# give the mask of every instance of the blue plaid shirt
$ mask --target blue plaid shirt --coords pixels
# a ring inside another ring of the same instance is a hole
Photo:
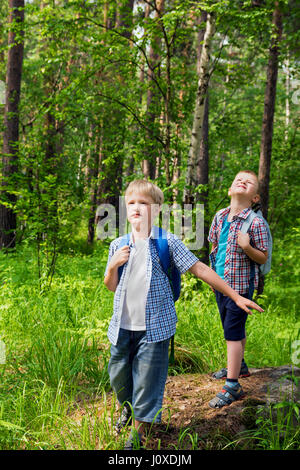
[[[147,253],[147,276],[148,290],[145,313],[146,329],[146,338],[149,343],[162,341],[174,336],[176,329],[177,317],[174,303],[172,290],[168,279],[162,268],[154,242],[154,231],[152,228]],[[171,259],[182,275],[199,260],[184,244],[177,236],[168,232],[167,236],[170,252]],[[124,280],[126,280],[127,270],[130,259],[125,263],[122,275],[115,292],[113,308],[113,315],[108,330],[108,338],[113,345],[117,344],[125,294]],[[105,273],[106,277],[108,266],[112,257],[118,248],[121,240],[121,236],[110,243],[108,260]],[[129,248],[133,246],[132,238],[130,239]]]

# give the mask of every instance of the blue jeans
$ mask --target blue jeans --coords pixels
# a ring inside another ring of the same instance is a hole
[[[159,423],[161,420],[161,412],[163,397],[168,371],[168,355],[169,339],[160,342],[152,343],[146,343],[146,331],[132,331],[120,329],[117,345],[111,345],[111,356],[108,367],[111,385],[117,396],[119,403],[129,402],[132,406],[134,414],[134,419],[143,422],[152,422]]]

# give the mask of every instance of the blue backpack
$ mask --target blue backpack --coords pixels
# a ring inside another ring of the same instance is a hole
[[[153,240],[159,257],[162,268],[164,272],[168,278],[172,289],[174,301],[175,302],[177,301],[180,295],[181,287],[181,276],[180,272],[171,261],[169,248],[167,238],[166,231],[163,229],[158,227],[154,227],[154,232],[155,236]],[[127,234],[122,237],[118,248],[128,245],[130,240],[130,234]],[[119,280],[120,280],[123,271],[124,265],[123,265],[118,268]]]

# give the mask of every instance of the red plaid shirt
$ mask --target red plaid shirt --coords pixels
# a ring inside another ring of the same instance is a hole
[[[247,217],[251,209],[247,208],[242,211],[238,214],[234,216],[230,226],[227,242],[225,262],[224,273],[224,280],[236,291],[240,294],[246,294],[249,290],[249,286],[251,266],[251,260],[239,246],[237,242],[237,232],[241,229],[243,222]],[[255,216],[248,231],[251,246],[261,251],[268,251],[268,236],[266,226],[261,218]],[[230,210],[230,206],[217,212],[213,220],[208,237],[209,241],[217,245],[219,240],[222,228],[223,222],[226,218]],[[218,246],[210,254],[211,265],[214,270]],[[255,263],[255,269],[254,288],[257,288],[258,284],[259,265]]]

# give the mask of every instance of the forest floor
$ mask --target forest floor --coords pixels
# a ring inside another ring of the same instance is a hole
[[[221,448],[234,439],[242,432],[255,427],[257,406],[278,402],[282,400],[293,400],[300,401],[300,394],[299,383],[296,389],[290,375],[300,376],[300,369],[287,366],[282,366],[277,368],[257,369],[250,369],[250,377],[239,379],[246,395],[245,398],[220,409],[211,409],[207,403],[223,388],[224,380],[215,380],[208,374],[185,374],[174,376],[169,376],[167,380],[164,398],[164,405],[161,424],[153,425],[150,435],[146,442],[146,449],[154,450],[177,449],[212,449]],[[87,408],[85,403],[84,409],[79,407],[72,418],[79,423],[86,412]],[[97,406],[99,415],[103,414],[103,403],[93,403],[93,407]],[[106,405],[109,409],[112,405],[112,394],[108,395]],[[110,413],[106,413],[107,419],[111,420]],[[113,419],[117,419],[117,411]]]
[[[166,407],[163,414],[162,423],[157,430],[152,433],[152,437],[148,444],[150,448],[157,448],[157,443],[160,438],[164,448],[171,448],[178,445],[183,430],[188,428],[191,436],[197,433],[200,441],[197,445],[206,447],[215,446],[216,435],[232,437],[246,429],[246,416],[243,416],[242,410],[246,409],[247,405],[263,405],[266,401],[267,384],[273,382],[268,371],[262,370],[254,372],[250,377],[239,380],[246,395],[245,398],[221,409],[213,409],[209,407],[209,402],[222,388],[224,381],[212,379],[210,375],[204,374],[194,374],[169,377],[167,382],[164,403]],[[191,440],[186,436],[185,441],[188,448],[191,444]],[[183,448],[186,445],[182,441]]]

